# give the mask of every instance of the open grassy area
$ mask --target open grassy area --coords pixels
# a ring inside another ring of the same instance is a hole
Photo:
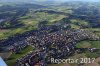
[[[76,46],[76,47],[81,48],[100,48],[100,41],[83,41],[79,42]]]
[[[80,26],[73,24],[71,24],[71,28],[79,29],[80,27]]]
[[[27,46],[27,47],[18,53],[16,54],[13,53],[8,59],[6,62],[8,66],[14,66],[15,63],[17,59],[21,58],[22,57],[28,53],[29,52],[33,50],[34,49],[30,46]]]
[[[64,15],[55,14],[51,14],[43,12],[39,12],[35,13],[33,12],[31,12],[26,15],[30,17],[26,17],[29,18],[30,18],[38,22],[44,21],[48,21],[49,24],[51,24],[55,22],[56,21],[58,21],[65,17]]]
[[[87,51],[86,50],[85,55],[86,57],[91,58],[96,58],[100,57],[100,51],[96,52],[92,52],[94,53]]]
[[[8,32],[10,32],[10,30],[0,30],[0,39],[3,39],[7,36],[3,35]]]
[[[89,25],[87,24],[89,23],[84,20],[75,19],[71,19],[71,23],[75,24],[84,25]]]
[[[72,27],[76,28],[82,26],[88,26],[89,25],[87,21],[84,20],[74,19],[69,20],[71,21]]]
[[[90,41],[91,45],[91,47],[95,48],[93,47],[97,48],[100,48],[100,41]]]
[[[89,28],[86,30],[96,31],[100,32],[100,28]]]
[[[0,35],[0,39],[7,39],[9,37],[13,36],[17,34],[21,34],[27,31],[29,31],[35,29],[34,26],[29,26],[31,27],[25,26],[24,27],[13,29],[8,30],[10,31],[1,32]]]

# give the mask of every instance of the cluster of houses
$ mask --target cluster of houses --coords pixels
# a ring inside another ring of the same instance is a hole
[[[36,48],[36,50],[31,52],[23,57],[17,60],[16,62],[16,66],[35,66],[37,64],[40,66],[46,66],[46,63],[50,63],[50,60],[48,59],[53,58],[62,58],[67,57],[74,53],[77,49],[75,49],[76,44],[80,41],[85,40],[100,40],[100,37],[99,37],[91,32],[87,30],[79,29],[65,29],[67,30],[60,29],[58,28],[57,30],[57,27],[54,28],[50,26],[46,28],[46,26],[44,27],[42,27],[42,29],[32,31],[19,35],[18,35],[14,37],[12,37],[6,40],[1,41],[0,45],[3,46],[8,46],[8,50],[10,50],[16,53],[18,52],[27,46],[30,45],[34,48]],[[88,49],[92,51],[94,50],[92,49]]]
[[[46,64],[44,56],[45,53],[41,52],[43,51],[37,51],[39,50],[35,51],[30,51],[29,54],[28,54],[17,60],[15,66],[46,66]]]

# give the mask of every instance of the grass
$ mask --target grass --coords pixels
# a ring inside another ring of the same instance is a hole
[[[52,24],[57,21],[58,21],[66,16],[62,15],[54,14],[50,14],[43,12],[40,12],[36,13],[27,13],[27,15],[22,17],[20,17],[18,21],[22,24],[25,25],[17,28],[10,28],[9,31],[1,31],[0,34],[0,39],[7,39],[9,37],[13,36],[17,34],[21,34],[27,31],[30,31],[38,28],[37,24],[40,22],[45,20],[48,21],[48,24]]]
[[[92,45],[87,41],[83,41],[79,42],[76,46],[78,48],[88,48]]]
[[[100,41],[83,41],[79,42],[76,46],[78,48],[100,48]]]
[[[90,41],[91,45],[91,47],[95,48],[93,47],[97,48],[100,48],[100,41]]]
[[[0,39],[4,39],[6,37],[5,34],[6,33],[11,31],[9,30],[0,30]]]
[[[33,50],[34,49],[30,46],[27,46],[27,47],[18,53],[17,54],[13,53],[8,59],[6,62],[8,66],[14,66],[15,63],[17,59],[18,59],[24,56],[25,55],[29,52]]]
[[[70,20],[72,24],[76,24],[83,25],[88,25],[88,22],[87,22],[83,20],[76,19],[72,19]]]
[[[100,28],[87,28],[84,30],[88,30],[92,31],[99,36],[100,36]]]
[[[0,56],[4,59],[6,59],[10,57],[12,53],[13,52],[8,51],[10,52],[0,52]]]
[[[60,16],[56,17],[48,22],[48,24],[53,24],[53,23],[58,21],[64,18],[66,16],[62,15],[58,15]]]
[[[1,31],[0,34],[0,39],[7,39],[9,37],[13,36],[17,34],[21,34],[25,32],[30,31],[36,29],[37,29],[37,22],[32,21],[34,22],[30,21],[29,23],[27,19],[24,23],[26,25],[18,28],[16,28],[12,29],[14,28],[7,30],[9,31]]]
[[[96,31],[100,32],[100,28],[88,28],[89,29],[87,30]]]
[[[100,57],[100,52],[92,52],[94,53],[87,51],[86,50],[85,55],[86,57],[91,58],[96,58]]]
[[[80,27],[80,26],[73,24],[71,24],[71,28],[79,29]]]
[[[100,36],[100,33],[95,33],[99,36]]]
[[[75,46],[78,48],[98,48],[99,50],[100,46],[100,41],[82,41]],[[99,51],[95,52],[91,53],[93,52],[85,51],[84,54],[86,55],[83,55],[89,58],[96,58],[100,57],[100,52]]]

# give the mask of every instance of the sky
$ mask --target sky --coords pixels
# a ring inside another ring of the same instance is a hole
[[[76,1],[100,1],[98,0],[73,0]],[[65,1],[69,1],[67,0],[62,0]]]
[[[33,1],[42,2],[48,1],[52,1],[59,2],[57,1],[61,2],[72,1],[86,1],[95,2],[99,1],[100,3],[100,0],[0,0],[0,1],[7,2],[17,2],[15,1],[20,2],[28,2],[32,1],[33,3]]]

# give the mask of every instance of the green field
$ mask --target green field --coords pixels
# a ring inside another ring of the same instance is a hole
[[[29,53],[29,52],[33,50],[34,49],[30,46],[27,46],[27,47],[18,53],[15,54],[14,52],[6,61],[7,65],[10,66],[14,66],[15,63],[17,59],[18,59]]]
[[[79,42],[76,46],[76,47],[81,48],[100,48],[100,41],[83,41]]]
[[[64,18],[66,16],[62,15],[54,14],[49,14],[44,12],[32,13],[34,12],[31,12],[27,13],[27,15],[20,17],[19,16],[18,22],[21,22],[19,23],[24,25],[17,28],[15,27],[16,28],[11,28],[1,31],[0,32],[0,39],[7,39],[9,37],[13,36],[17,34],[21,34],[27,31],[30,31],[38,28],[37,24],[38,25],[41,21],[47,21],[48,23],[46,24],[53,24],[53,23],[58,21]],[[17,23],[16,22],[16,24],[17,24]]]

